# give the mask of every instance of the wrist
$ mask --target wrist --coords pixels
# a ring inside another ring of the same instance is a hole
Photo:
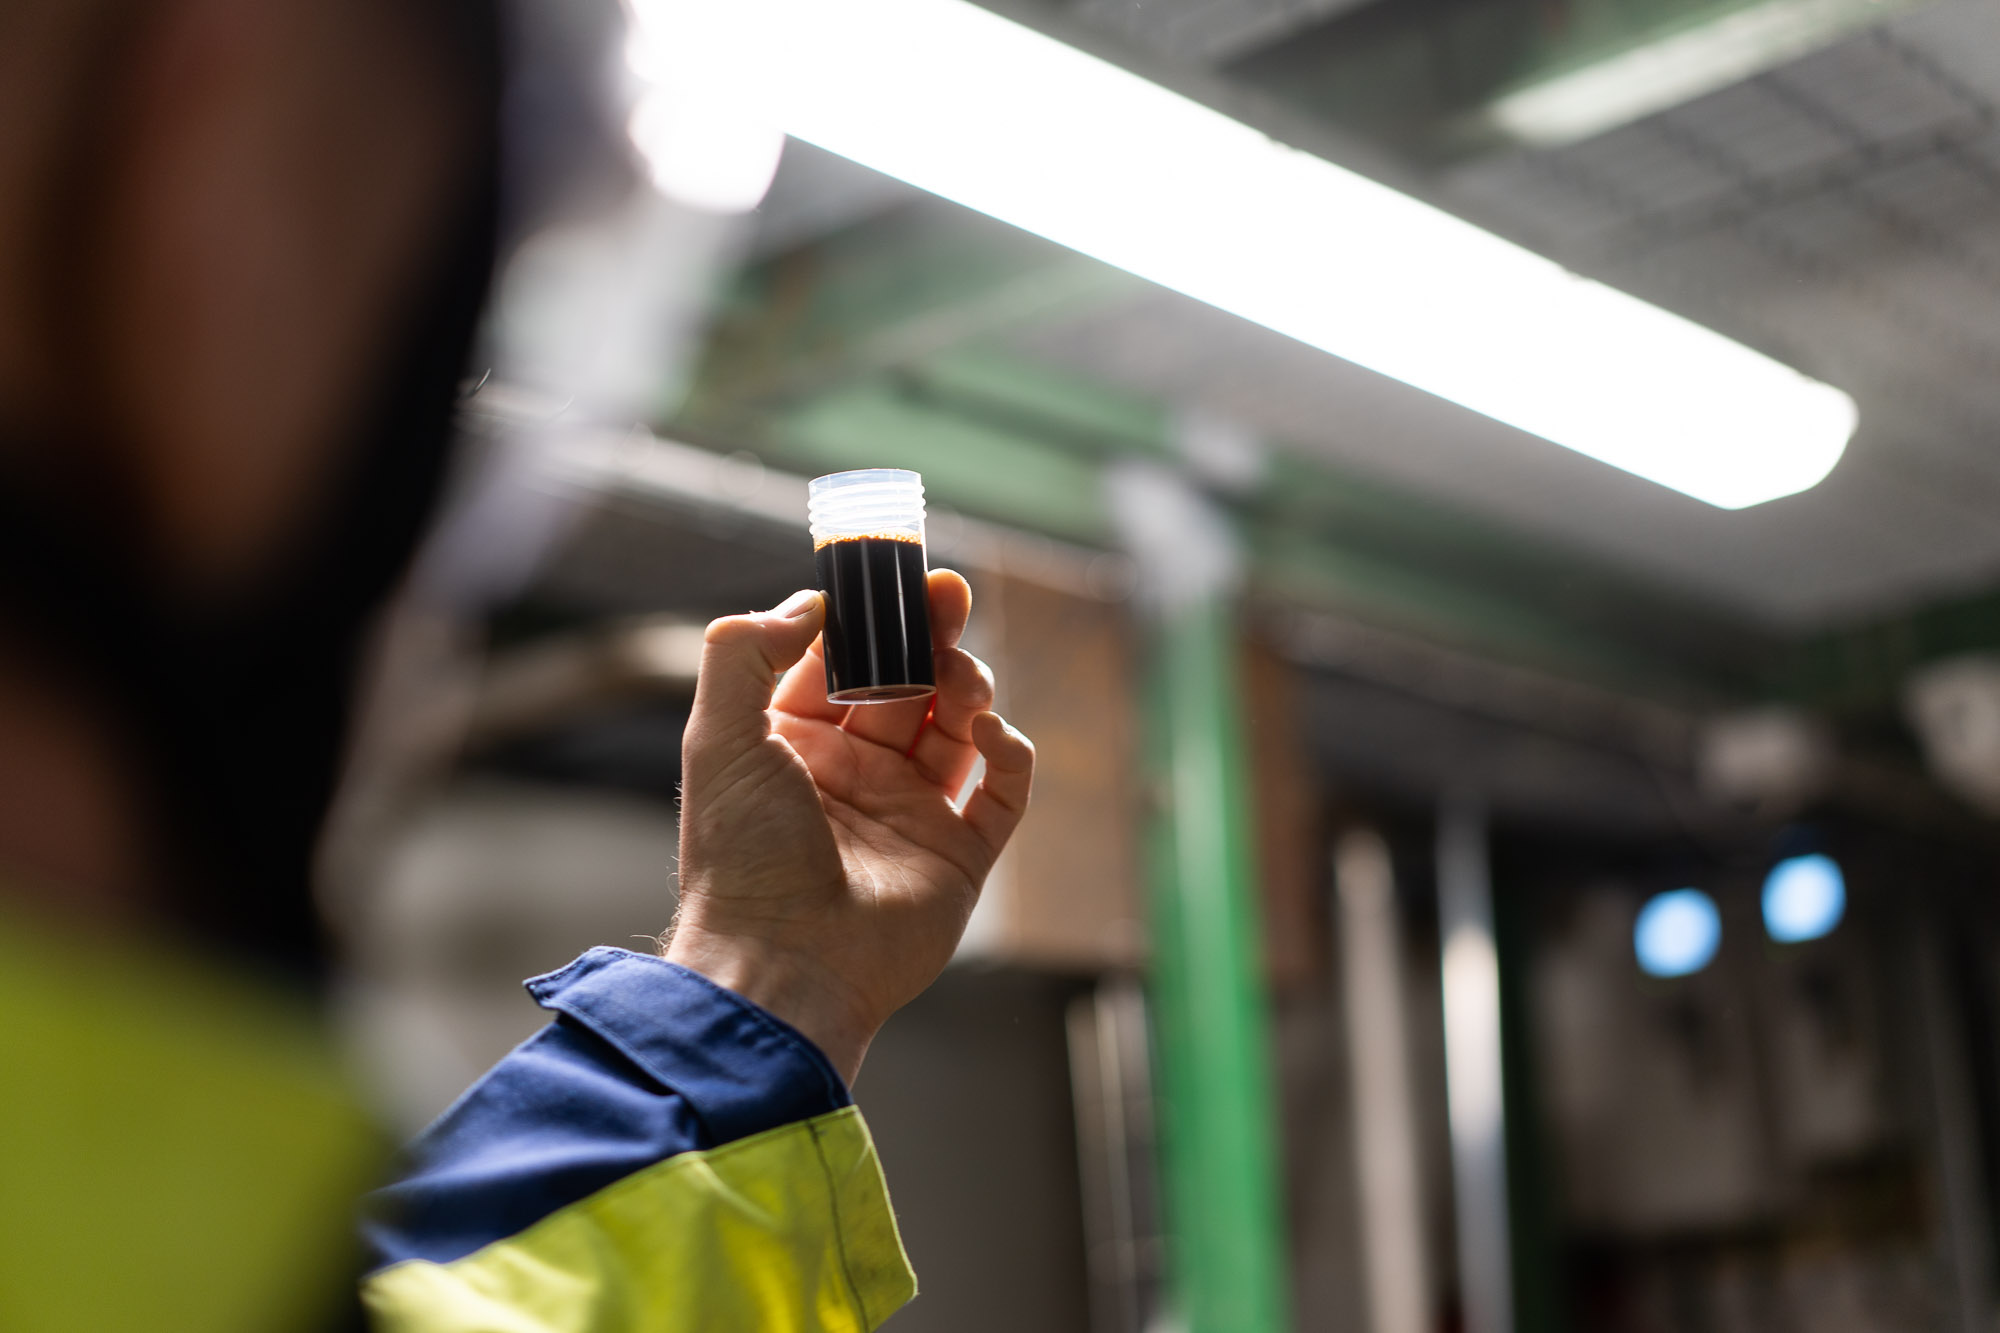
[[[814,1043],[850,1087],[879,1023],[868,1020],[850,989],[829,973],[824,965],[759,938],[734,935],[684,921],[677,924],[661,953],[667,960],[699,973],[784,1021]]]

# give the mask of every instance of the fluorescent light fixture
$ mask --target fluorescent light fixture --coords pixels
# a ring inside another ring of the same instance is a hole
[[[1683,888],[1657,894],[1643,906],[1636,921],[1634,935],[1635,954],[1640,968],[1649,975],[1667,979],[1694,974],[1706,967],[1718,951],[1722,930],[1719,912],[1713,899],[1697,888]]]
[[[1857,420],[1850,397],[1703,327],[1583,277],[1426,204],[1295,148],[1130,72],[960,0],[732,0],[733,52],[717,54],[738,90],[754,89],[775,124],[799,138],[1415,387],[1717,506],[1736,509],[1807,489],[1834,467]]]
[[[1625,51],[1507,93],[1488,106],[1483,119],[1515,142],[1541,147],[1572,143],[1741,81],[1826,45],[1847,32],[1875,23],[1907,4],[1907,0],[1770,0],[1717,15]]]

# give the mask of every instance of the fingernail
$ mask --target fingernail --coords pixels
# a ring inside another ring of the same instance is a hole
[[[775,614],[787,619],[800,617],[808,613],[818,602],[819,594],[812,590],[801,590],[795,593],[775,609]]]

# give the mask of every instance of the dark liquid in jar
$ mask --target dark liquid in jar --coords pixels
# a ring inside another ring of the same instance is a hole
[[[828,697],[837,702],[856,703],[920,697],[934,693],[935,682],[927,599],[925,549],[915,537],[867,536],[831,540],[816,548],[815,562],[820,590],[825,594],[827,614],[824,647]]]

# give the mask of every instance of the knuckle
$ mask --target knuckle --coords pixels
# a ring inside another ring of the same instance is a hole
[[[964,681],[968,695],[974,699],[989,701],[994,697],[994,674],[986,670],[986,662],[968,654],[964,674]]]
[[[984,710],[991,702],[996,691],[992,674],[979,659],[959,649],[939,650],[939,666],[944,686],[957,701]]]

